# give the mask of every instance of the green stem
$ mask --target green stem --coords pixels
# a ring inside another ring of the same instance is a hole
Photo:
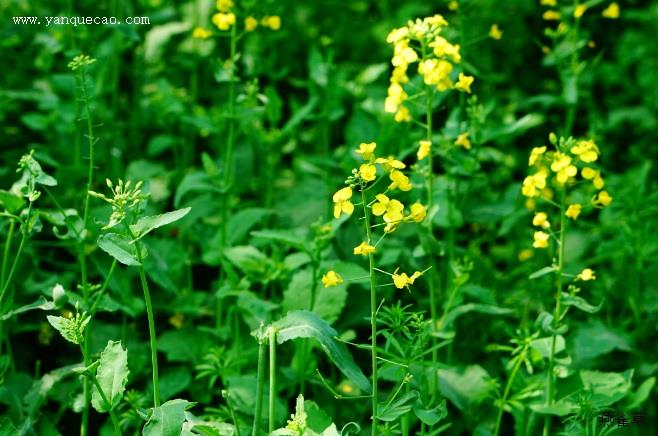
[[[263,339],[259,344],[257,379],[256,401],[252,436],[258,436],[260,431],[261,418],[262,414],[262,407],[265,378],[265,359],[266,347],[265,342]]]
[[[269,433],[274,432],[275,422],[275,409],[276,387],[276,332],[274,327],[270,327],[269,336],[269,409]]]
[[[501,424],[504,411],[504,407],[508,397],[511,387],[519,369],[525,357],[525,348],[524,351],[519,355],[511,373],[510,377],[507,382],[504,391],[501,403],[499,409],[495,428],[494,432],[494,436],[498,436],[499,434]]]
[[[22,235],[21,240],[18,247],[16,255],[13,262],[6,280],[2,286],[2,290],[0,292],[0,310],[2,308],[6,294],[16,270],[18,262],[23,250],[26,241],[28,236],[29,231],[28,227],[30,222],[32,210],[32,202],[30,202],[28,208],[27,216],[25,220],[21,225],[21,229]]]
[[[109,285],[110,280],[114,272],[117,265],[117,260],[113,259],[110,269],[106,278],[94,301],[94,302],[88,312],[92,315],[95,314],[97,306],[100,302],[101,298]]]
[[[370,291],[371,344],[372,385],[372,396],[371,400],[372,416],[371,436],[376,436],[377,427],[376,422],[377,418],[378,398],[378,380],[377,341],[377,326],[376,322],[377,314],[377,305],[376,282],[374,259],[373,253],[368,253],[369,263]],[[372,240],[370,224],[370,216],[369,216],[365,192],[361,189],[362,202],[364,214],[364,220],[366,232],[366,241],[369,246]]]
[[[546,406],[553,404],[555,393],[555,381],[554,368],[555,360],[556,338],[557,336],[555,332],[560,321],[561,303],[561,298],[563,282],[563,274],[565,251],[565,229],[566,223],[565,210],[566,190],[564,187],[561,194],[560,211],[560,234],[558,252],[558,264],[556,286],[556,302],[553,321],[553,332],[551,335],[551,345],[548,364],[547,381]],[[549,436],[551,424],[550,415],[547,415],[544,420],[543,435]]]
[[[3,256],[2,267],[0,278],[0,284],[4,284],[6,277],[9,258],[9,253],[11,248],[11,244],[15,227],[15,222],[12,218],[9,224],[9,228],[6,241],[5,242],[4,252]]]

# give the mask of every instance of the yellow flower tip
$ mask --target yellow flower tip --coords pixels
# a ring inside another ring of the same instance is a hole
[[[366,163],[367,164],[362,164],[359,168],[359,177],[366,182],[370,182],[376,179],[376,172],[377,170],[375,165]]]
[[[536,201],[533,199],[535,198],[527,198],[525,204],[526,209],[530,211],[532,211],[536,209]]]
[[[542,18],[547,21],[556,21],[560,20],[561,16],[560,12],[552,10],[548,10],[543,13]]]
[[[212,32],[208,30],[201,27],[197,27],[193,30],[192,36],[196,39],[205,39],[209,38],[212,34]]]
[[[352,197],[352,189],[349,187],[345,187],[336,192],[333,196],[332,199],[334,203],[334,217],[338,219],[342,212],[349,215],[353,214],[354,206],[349,199]]]
[[[547,148],[546,146],[542,146],[540,147],[534,147],[531,152],[528,163],[528,167],[534,165],[541,156],[546,152]]]
[[[620,14],[620,9],[619,5],[615,2],[612,2],[607,8],[602,11],[602,16],[606,18],[612,19],[616,19],[619,18]]]
[[[395,113],[394,117],[395,121],[400,123],[403,122],[410,122],[412,118],[409,109],[404,106],[400,106]]]
[[[419,148],[417,154],[417,158],[419,161],[424,159],[428,156],[430,155],[431,149],[431,145],[432,145],[431,141],[425,140],[421,140],[419,143]]]
[[[596,45],[595,41],[591,40],[589,40],[587,44],[589,48],[595,48],[596,46]]]
[[[529,249],[524,249],[519,252],[518,256],[518,260],[522,262],[526,261],[533,257],[534,253],[533,250],[528,248]]]
[[[412,203],[410,210],[410,214],[409,216],[413,221],[418,222],[422,222],[425,218],[427,214],[427,211],[425,207],[421,203],[417,202],[413,204]]]
[[[456,11],[459,9],[459,5],[458,1],[454,0],[453,0],[448,3],[448,9],[452,11]]]
[[[396,169],[403,169],[407,166],[402,162],[396,159],[392,156],[385,158],[376,158],[375,163],[381,164],[385,171],[390,172]]]
[[[330,270],[321,279],[323,284],[325,288],[333,287],[338,285],[344,282],[343,278],[337,273],[335,271],[331,270]]]
[[[279,30],[281,26],[281,19],[280,17],[275,15],[276,16],[267,16],[263,17],[261,21],[261,25],[264,27],[270,28],[272,30]]]
[[[557,6],[557,0],[540,0],[540,4],[543,6],[546,6],[553,7]]]
[[[577,275],[576,280],[588,281],[597,279],[596,278],[595,271],[589,268],[585,268]]]
[[[376,147],[376,143],[372,142],[373,143],[362,143],[360,144],[358,149],[356,149],[356,153],[360,155],[365,160],[370,161],[374,156],[374,151]]]
[[[576,19],[577,19],[581,18],[586,11],[587,9],[587,5],[583,4],[579,4],[574,8],[574,12],[573,14]]]
[[[400,289],[407,288],[410,284],[414,284],[415,280],[421,276],[423,272],[416,271],[410,277],[405,273],[397,274],[397,272],[393,273],[392,276],[393,282],[396,288]]]
[[[231,13],[220,13],[213,14],[212,21],[219,30],[225,31],[229,30],[231,26],[235,24],[236,20],[235,14]]]
[[[497,24],[493,23],[489,31],[489,37],[495,40],[499,40],[502,39],[503,33],[503,31],[499,28]]]
[[[245,31],[250,32],[255,30],[258,26],[258,20],[252,16],[248,16],[244,21]]]
[[[359,246],[355,247],[353,251],[354,255],[368,256],[369,254],[374,253],[376,252],[376,248],[372,246],[367,244],[366,242],[362,242]]]
[[[228,12],[233,6],[234,8],[234,2],[231,0],[217,0],[216,5],[217,10],[221,12]]]
[[[548,220],[547,214],[544,212],[537,212],[533,218],[532,224],[537,227],[541,227],[545,229],[550,228],[550,223]]]
[[[592,198],[592,203],[594,206],[601,207],[606,207],[610,205],[612,203],[613,197],[611,197],[607,191],[600,191],[597,195]]]
[[[374,215],[379,216],[383,215],[385,222],[390,223],[394,225],[400,222],[403,218],[404,205],[399,201],[394,199],[390,199],[383,194],[376,195],[377,202],[373,204],[372,209]],[[391,227],[391,231],[395,228]]]
[[[534,233],[534,238],[533,247],[538,248],[546,248],[548,247],[548,243],[550,236],[549,234],[542,231],[537,231],[535,232]]]
[[[582,205],[580,204],[573,204],[569,205],[565,213],[565,216],[574,220],[576,220],[580,214],[582,209]]]
[[[392,182],[389,186],[389,190],[398,189],[402,191],[408,191],[412,189],[412,186],[407,176],[400,171],[394,169],[390,172],[389,177]]]
[[[454,144],[457,145],[461,146],[466,149],[469,150],[471,149],[472,145],[469,139],[468,140],[469,132],[464,132],[460,134],[459,134],[457,139],[455,140]]]
[[[463,73],[459,73],[458,80],[456,84],[455,85],[455,89],[459,90],[464,92],[471,93],[471,88],[470,88],[474,80],[474,77],[465,75]]]

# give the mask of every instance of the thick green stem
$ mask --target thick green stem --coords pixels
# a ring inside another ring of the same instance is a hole
[[[506,384],[501,402],[499,409],[496,423],[494,432],[494,436],[499,436],[500,427],[502,420],[505,404],[508,398],[511,387],[519,369],[521,365],[525,358],[525,349],[518,357],[517,355],[517,360],[514,366],[510,376]]]
[[[560,211],[560,229],[558,253],[558,264],[556,286],[556,303],[553,318],[553,332],[551,336],[551,345],[548,364],[547,377],[546,406],[550,405],[554,403],[555,389],[555,379],[554,370],[556,342],[557,335],[555,332],[560,321],[561,311],[561,298],[563,282],[563,274],[565,251],[565,231],[566,221],[565,210],[566,190],[564,187],[561,192]],[[543,436],[549,436],[551,424],[550,415],[547,415],[544,421]]]
[[[269,433],[274,432],[275,422],[275,410],[276,388],[276,332],[274,328],[270,326],[269,335],[269,407],[269,411],[268,415],[269,419]]]
[[[377,304],[376,283],[374,259],[373,253],[368,253],[369,263],[370,291],[371,349],[372,381],[371,407],[372,411],[372,422],[371,435],[375,436],[377,431],[378,386],[378,379],[377,340]],[[364,220],[366,232],[366,243],[370,246],[372,242],[370,220],[365,192],[362,187],[361,192],[364,215]]]
[[[6,280],[2,286],[2,290],[0,292],[0,309],[2,308],[6,294],[16,270],[18,263],[28,236],[29,230],[29,224],[31,219],[32,207],[32,202],[30,202],[28,208],[27,215],[25,221],[21,224],[21,228],[22,236],[13,262]]]
[[[256,401],[252,436],[258,436],[260,431],[263,398],[265,379],[265,361],[266,345],[263,339],[259,344],[257,375],[257,382]]]
[[[15,227],[15,222],[12,218],[9,224],[9,228],[5,244],[3,256],[2,267],[0,278],[0,285],[4,285],[7,273],[8,264],[9,258],[9,254],[11,247],[12,240]]]

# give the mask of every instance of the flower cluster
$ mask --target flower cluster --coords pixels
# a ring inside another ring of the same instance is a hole
[[[237,24],[236,7],[234,0],[217,0],[216,5],[217,12],[213,15],[211,20],[218,30],[223,31],[227,31]],[[281,26],[281,18],[276,15],[268,15],[263,17],[259,20],[253,16],[249,15],[244,18],[243,24],[245,32],[251,32],[257,29],[259,26],[273,30],[279,30]],[[202,27],[197,27],[193,30],[192,37],[198,39],[206,39],[212,36],[212,32]]]
[[[411,121],[411,115],[409,109],[403,104],[409,97],[404,88],[404,84],[409,83],[408,71],[410,64],[418,63],[417,70],[426,85],[434,87],[439,91],[454,89],[470,93],[474,78],[459,72],[457,83],[453,82],[453,70],[455,65],[461,63],[460,46],[449,42],[441,33],[449,23],[439,14],[409,22],[406,26],[392,30],[387,37],[387,42],[393,45],[394,53],[391,62],[394,67],[390,78],[390,84],[385,104],[386,112],[395,113],[395,120],[399,122]]]
[[[142,182],[140,181],[131,187],[131,181],[123,182],[120,178],[115,186],[109,179],[106,179],[106,184],[112,193],[112,197],[107,197],[99,192],[89,191],[89,195],[100,199],[108,203],[112,206],[112,212],[108,224],[102,229],[109,229],[121,223],[125,218],[129,210],[138,207],[140,202],[147,197],[141,192]]]

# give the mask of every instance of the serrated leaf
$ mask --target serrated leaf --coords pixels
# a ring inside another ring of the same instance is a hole
[[[139,239],[157,228],[170,224],[179,220],[186,216],[191,211],[191,207],[184,208],[162,214],[151,216],[146,216],[139,219],[137,223],[131,226],[131,230],[137,234]]]
[[[154,408],[143,428],[142,436],[180,436],[184,423],[186,419],[185,412],[196,404],[182,399],[174,399],[167,402],[158,407]]]
[[[73,319],[66,318],[59,316],[48,315],[47,318],[48,322],[57,330],[58,330],[64,339],[75,344],[79,344],[82,339],[82,332],[89,321],[90,318],[86,318],[79,331],[78,327]]]
[[[99,412],[108,412],[119,404],[127,383],[129,371],[127,361],[127,350],[123,349],[120,342],[116,341],[107,341],[109,342],[100,356],[100,362],[96,373],[96,377],[101,388],[106,398],[110,404],[108,409],[107,405],[102,399],[95,385],[92,392],[92,406]]]
[[[274,323],[273,326],[277,331],[277,342],[281,343],[298,338],[312,338],[318,341],[325,352],[342,373],[358,386],[361,390],[367,393],[371,393],[371,388],[368,380],[354,361],[352,356],[343,343],[338,342],[335,338],[338,334],[327,322],[311,312],[307,311],[294,311],[288,313],[285,317]]]
[[[124,265],[133,266],[139,266],[142,264],[137,260],[136,255],[137,251],[135,245],[130,243],[130,239],[122,235],[114,233],[108,233],[100,236],[97,242],[98,247]]]

